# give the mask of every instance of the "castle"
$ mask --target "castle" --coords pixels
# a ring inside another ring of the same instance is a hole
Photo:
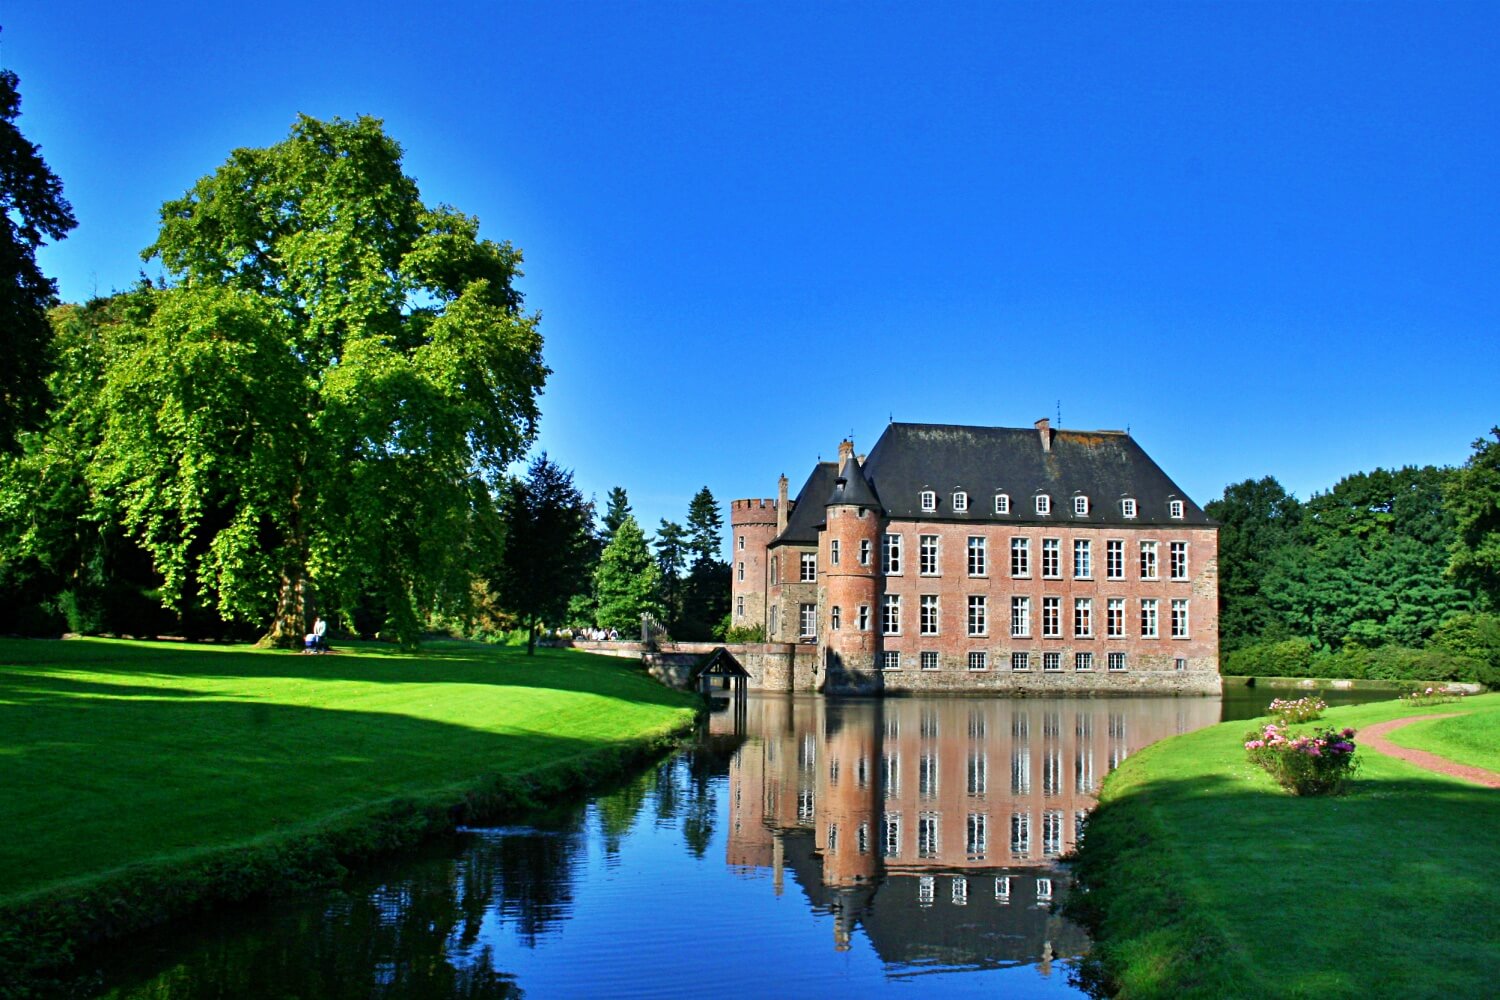
[[[793,502],[783,474],[776,499],[734,500],[731,505],[732,625],[763,628],[766,644],[746,657],[757,687],[843,694],[922,692],[1090,693],[1103,692],[1218,694],[1217,527],[1125,432],[1056,430],[1044,418],[1028,429],[891,423],[866,457],[842,441],[837,462],[818,462]]]

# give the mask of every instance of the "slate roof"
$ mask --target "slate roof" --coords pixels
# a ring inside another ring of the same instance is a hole
[[[824,506],[832,506],[837,504],[856,505],[879,510],[881,506],[864,475],[857,457],[851,456],[843,472],[836,474],[833,489]]]
[[[833,489],[837,472],[837,464],[833,462],[819,462],[798,494],[788,517],[787,528],[770,544],[818,544],[818,527],[825,521],[825,501]]]
[[[889,518],[985,523],[1119,524],[1135,526],[1157,524],[1213,525],[1213,521],[1177,486],[1128,434],[1118,431],[1083,431],[1051,429],[1051,451],[1044,451],[1038,429],[891,423],[869,454],[863,470]],[[1052,513],[1046,516],[1036,514],[1034,496],[1042,491],[1051,495]],[[920,492],[929,489],[937,493],[937,511],[920,510]],[[1089,497],[1089,513],[1080,517],[1073,514],[1072,500],[1077,493]],[[954,511],[951,494],[962,489],[969,495],[968,511]],[[1008,493],[1012,513],[995,514],[995,494]],[[1136,499],[1137,517],[1124,518],[1120,499]],[[1184,501],[1184,518],[1170,518],[1169,500]]]

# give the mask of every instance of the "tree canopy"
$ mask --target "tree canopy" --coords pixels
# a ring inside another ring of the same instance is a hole
[[[658,597],[660,584],[658,568],[647,546],[644,534],[632,515],[626,515],[603,553],[595,575],[594,591],[597,602],[597,624],[602,627],[616,629],[626,636],[639,632],[642,614],[660,615],[662,610]]]
[[[570,598],[587,589],[591,552],[589,533],[592,511],[574,485],[572,474],[549,460],[545,452],[533,460],[524,479],[510,479],[501,490],[500,509],[502,540],[494,578],[501,604],[516,613],[526,627],[528,655],[533,654],[537,621],[559,622],[568,610]]]
[[[1492,441],[1481,438],[1473,442],[1474,453],[1446,484],[1445,498],[1455,524],[1454,536],[1450,544],[1449,570],[1457,581],[1485,594],[1492,608],[1500,609],[1500,427],[1491,429]]]
[[[17,432],[39,426],[47,409],[46,377],[50,366],[50,331],[46,310],[56,304],[56,283],[42,274],[35,261],[36,250],[48,240],[60,240],[77,225],[59,179],[45,162],[38,147],[25,138],[14,121],[20,114],[19,80],[15,73],[0,70],[0,359],[0,452],[15,449]]]
[[[150,292],[134,331],[105,361],[102,393],[107,417],[91,478],[164,577],[163,599],[176,608],[200,594],[224,616],[266,624],[269,641],[294,643],[316,603],[326,611],[371,615],[404,640],[415,637],[424,611],[467,598],[469,549],[476,509],[490,504],[489,490],[536,436],[537,396],[546,377],[536,317],[521,312],[519,250],[479,237],[477,220],[447,207],[424,206],[415,182],[401,171],[401,149],[376,119],[320,121],[302,116],[286,141],[265,149],[236,149],[222,166],[163,207],[160,234],[143,256],[160,260],[171,281]]]

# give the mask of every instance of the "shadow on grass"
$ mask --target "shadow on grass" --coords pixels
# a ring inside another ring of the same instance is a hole
[[[583,691],[650,704],[680,706],[684,697],[649,678],[633,661],[564,650],[539,649],[532,658],[521,649],[447,641],[408,655],[374,643],[341,647],[335,655],[310,656],[295,652],[224,646],[91,639],[64,641],[0,640],[0,682],[22,683],[22,679],[61,670],[126,674],[164,679],[198,677],[260,679],[284,678],[317,681],[356,681],[370,683],[454,683]]]
[[[1070,915],[1087,925],[1097,941],[1082,983],[1095,995],[1214,997],[1335,995],[1423,997],[1483,995],[1500,955],[1491,872],[1500,844],[1500,794],[1441,778],[1375,776],[1354,781],[1343,796],[1297,798],[1247,776],[1218,774],[1141,780],[1107,799],[1090,817],[1074,871],[1088,892],[1070,898]]]
[[[565,733],[503,732],[394,714],[288,705],[262,700],[226,700],[168,688],[134,688],[48,675],[0,676],[0,728],[8,752],[0,757],[0,781],[8,806],[0,815],[0,899],[140,862],[235,844],[391,798],[419,797],[490,775],[515,774],[624,744]]]

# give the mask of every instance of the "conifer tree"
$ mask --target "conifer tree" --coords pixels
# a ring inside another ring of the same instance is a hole
[[[660,575],[657,565],[648,548],[644,534],[632,515],[627,515],[617,529],[613,539],[604,551],[594,577],[598,622],[601,627],[615,629],[626,635],[638,632],[642,614],[660,615],[662,610],[658,598]]]

